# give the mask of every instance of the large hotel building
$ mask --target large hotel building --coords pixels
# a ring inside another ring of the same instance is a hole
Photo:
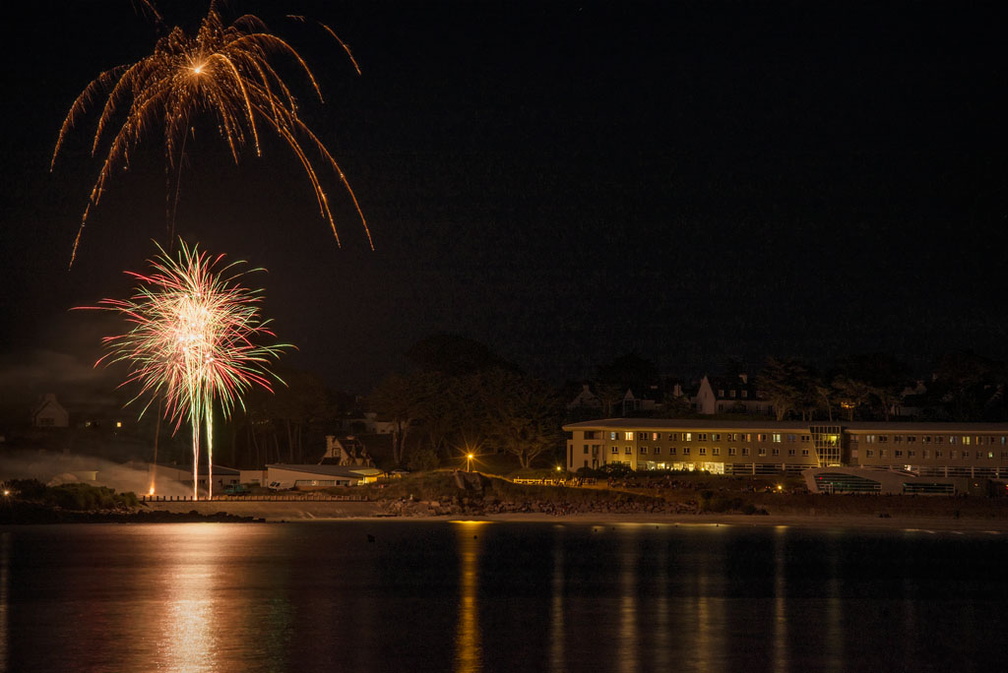
[[[998,423],[829,422],[813,423],[736,420],[655,419],[614,418],[566,424],[566,467],[571,472],[583,467],[598,468],[610,463],[623,463],[635,470],[704,470],[714,474],[755,475],[788,473],[793,475],[809,468],[851,467],[912,472],[923,477],[1008,478],[1008,424]]]

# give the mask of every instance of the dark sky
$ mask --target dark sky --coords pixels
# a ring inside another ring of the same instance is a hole
[[[318,373],[335,388],[362,392],[399,366],[410,343],[437,332],[457,333],[486,343],[530,372],[558,380],[592,375],[595,365],[633,350],[670,374],[704,373],[730,357],[759,365],[767,355],[795,355],[822,361],[856,352],[889,351],[921,368],[947,348],[970,348],[999,360],[1008,357],[1005,266],[1006,236],[1005,27],[998,3],[837,3],[456,1],[232,2],[230,8],[257,13],[301,52],[319,79],[327,101],[320,105],[297,80],[303,118],[341,162],[368,218],[377,248],[371,252],[348,199],[330,175],[325,179],[344,243],[337,248],[298,163],[282,143],[266,140],[260,159],[248,150],[237,167],[208,132],[190,142],[175,230],[189,241],[270,270],[257,278],[279,337],[300,347],[290,362]],[[93,212],[74,269],[67,270],[72,241],[99,165],[85,153],[96,119],[86,117],[51,175],[47,166],[62,118],[78,93],[104,69],[143,58],[155,43],[154,29],[129,0],[23,3],[20,21],[5,21],[2,226],[2,351],[10,360],[31,349],[96,356],[101,332],[118,329],[67,308],[129,293],[123,269],[140,269],[166,235],[164,159],[156,130]],[[301,13],[327,23],[350,45],[364,72],[358,78],[339,47],[319,31],[283,19],[283,13]],[[162,3],[171,21],[198,22],[205,6],[200,2]]]

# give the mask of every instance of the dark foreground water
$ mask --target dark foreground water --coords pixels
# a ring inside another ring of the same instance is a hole
[[[89,672],[544,671],[792,671],[1001,671],[1008,667],[1008,538],[1002,535],[911,532],[810,531],[791,528],[742,528],[705,526],[506,524],[389,521],[296,523],[280,525],[211,524],[42,526],[0,529],[0,669],[13,672]]]

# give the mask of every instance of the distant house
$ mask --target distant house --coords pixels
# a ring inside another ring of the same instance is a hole
[[[582,409],[587,410],[599,410],[603,407],[600,399],[590,388],[589,383],[583,383],[581,391],[567,404],[568,410]]]
[[[695,400],[695,408],[698,413],[706,415],[733,413],[756,415],[770,415],[774,412],[772,403],[759,393],[755,385],[750,382],[747,375],[741,374],[737,377],[710,377],[706,375],[702,378]]]
[[[32,412],[32,423],[33,427],[42,428],[50,428],[57,427],[64,428],[69,426],[69,414],[65,408],[57,401],[55,394],[51,393],[47,393],[41,397],[38,403]]]
[[[363,442],[356,437],[351,435],[340,438],[333,435],[326,435],[326,452],[319,464],[364,467],[374,467],[374,462]]]

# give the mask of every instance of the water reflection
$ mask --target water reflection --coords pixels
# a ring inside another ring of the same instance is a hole
[[[639,650],[638,633],[637,572],[640,555],[640,546],[637,538],[638,526],[624,526],[621,530],[622,549],[620,551],[620,579],[619,646],[618,650],[619,662],[619,670],[625,673],[635,673],[638,669],[638,658]]]
[[[551,578],[550,633],[550,671],[565,671],[565,630],[564,607],[565,570],[564,555],[564,527],[559,525],[554,527],[553,548],[553,570]]]
[[[776,526],[774,530],[773,546],[774,550],[774,593],[773,636],[773,652],[774,672],[779,673],[788,673],[790,666],[788,643],[787,579],[787,569],[786,546],[787,528],[783,526]]]
[[[6,672],[8,668],[8,641],[9,579],[10,549],[10,532],[3,532],[0,536],[0,672]]]
[[[840,545],[841,541],[839,533],[833,532],[828,539],[828,553],[829,577],[827,582],[826,591],[827,598],[825,620],[825,629],[824,660],[825,670],[841,673],[845,670],[843,649],[844,645],[843,620],[843,601],[841,593],[841,572],[840,562],[841,550]]]
[[[201,673],[215,671],[217,647],[215,618],[230,614],[228,609],[214,611],[213,595],[217,587],[219,527],[212,525],[198,525],[185,528],[186,535],[177,549],[165,559],[165,575],[169,578],[165,585],[164,599],[166,610],[163,615],[158,646],[158,669],[188,673]]]
[[[479,531],[484,522],[472,521],[454,521],[458,545],[459,563],[459,592],[458,615],[455,644],[455,673],[477,673],[482,670],[482,651],[479,615],[478,593],[479,589],[479,558],[481,546]]]
[[[1002,600],[1008,593],[1008,547],[1002,540],[946,538],[895,540],[890,537],[765,528],[657,526],[445,523],[439,522],[326,523],[268,526],[190,524],[150,526],[26,527],[0,532],[0,671],[247,673],[342,670],[363,673],[452,670],[461,673],[492,671],[734,671],[800,673],[805,671],[956,670],[955,661],[985,662],[969,670],[1002,670],[991,649],[1008,627]]]

